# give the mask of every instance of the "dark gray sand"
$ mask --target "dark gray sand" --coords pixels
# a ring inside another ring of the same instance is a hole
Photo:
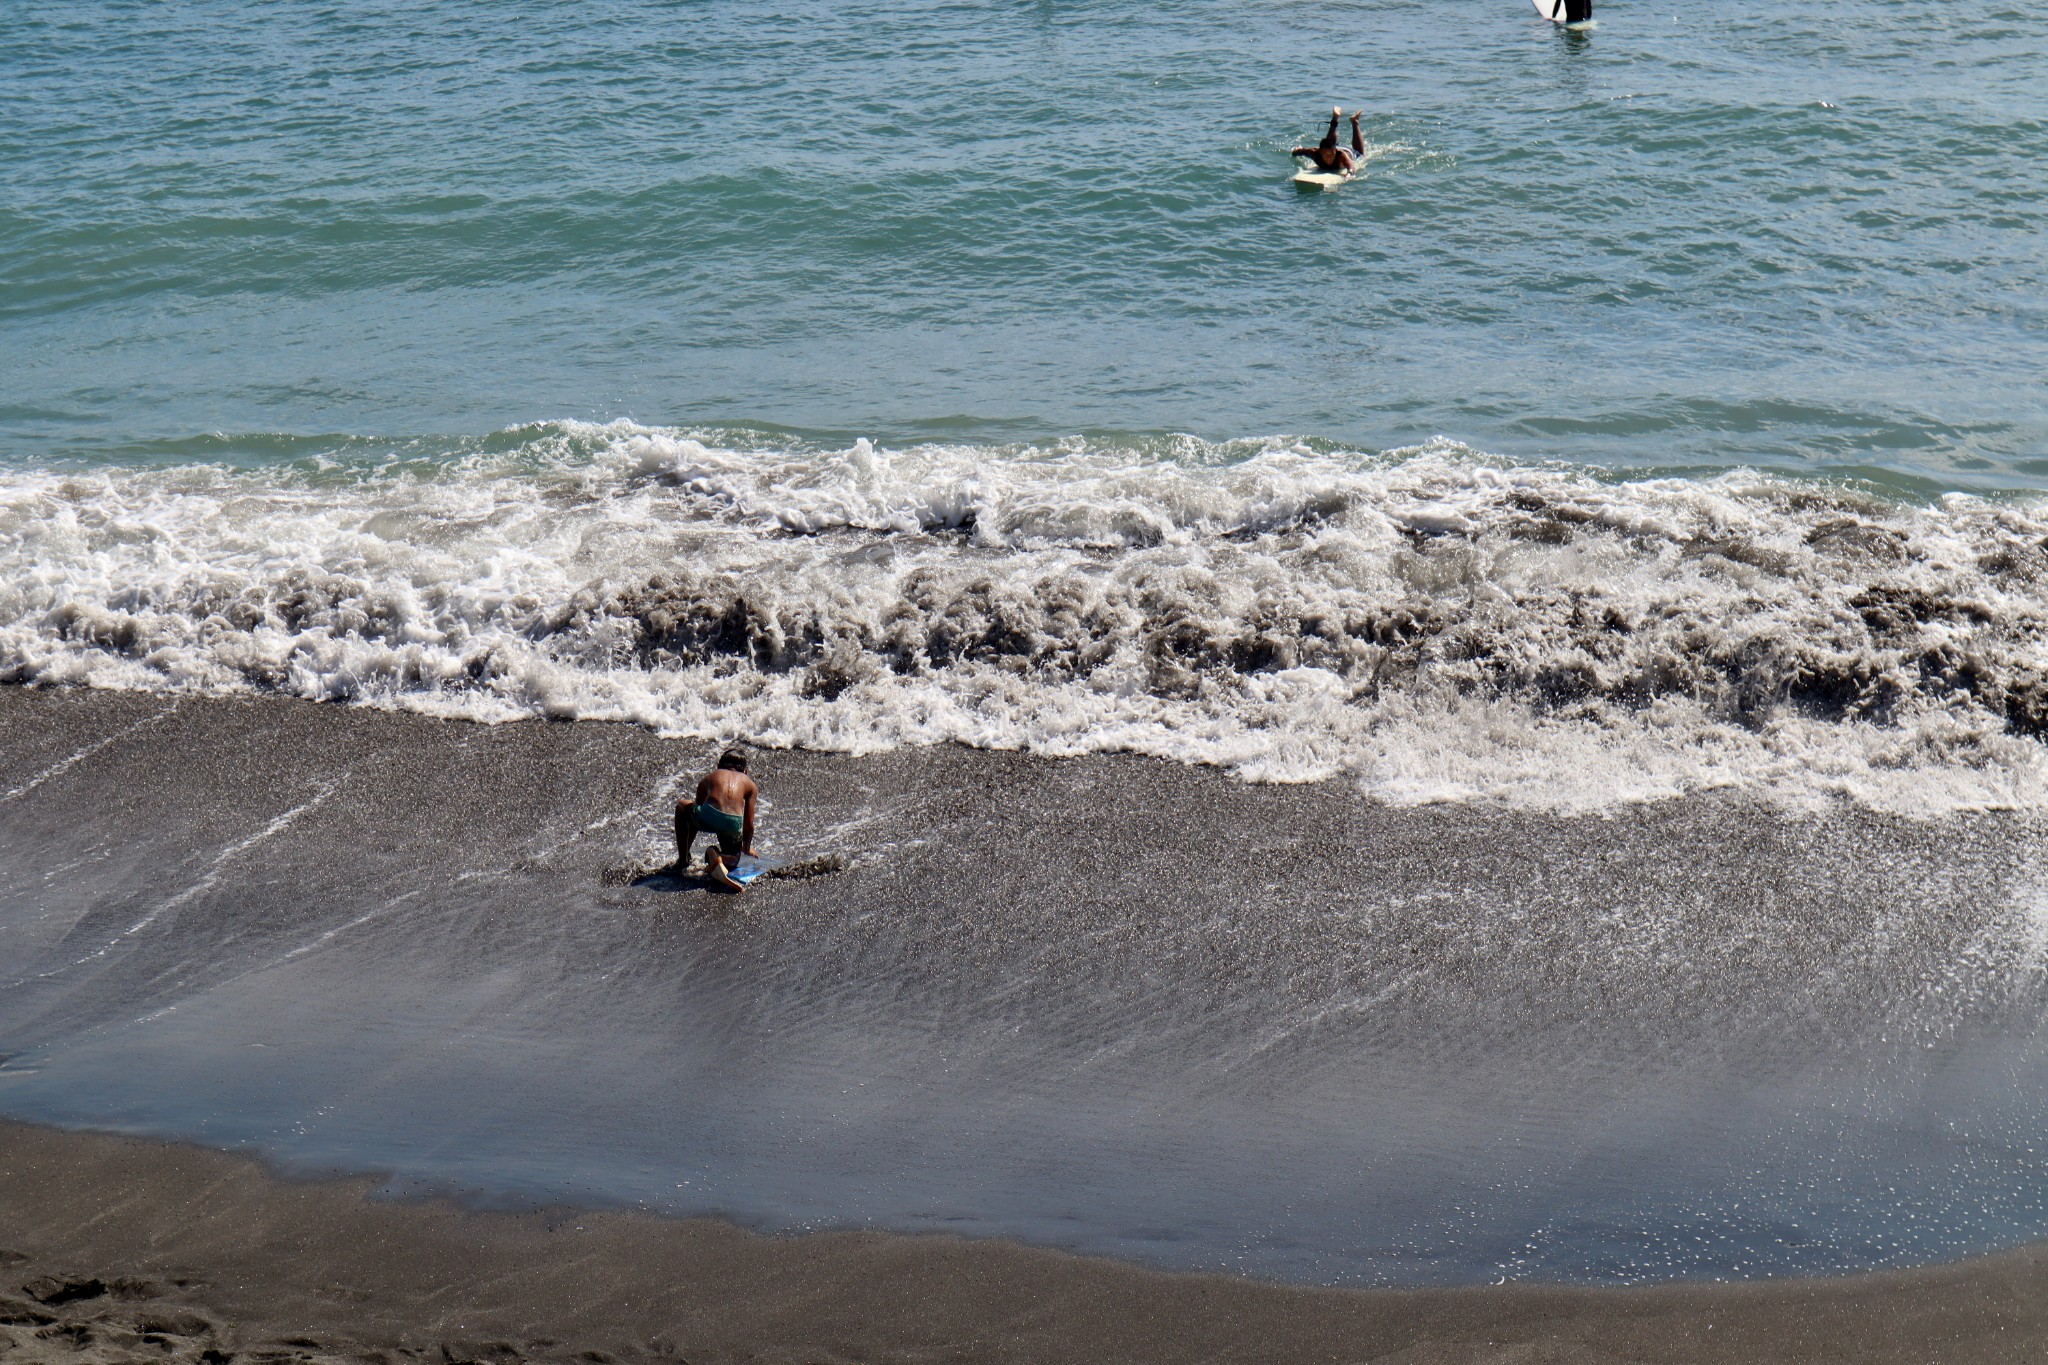
[[[2048,1235],[2045,906],[2035,821],[2003,813],[1914,821],[1846,809],[1791,815],[1728,798],[1693,798],[1581,819],[1469,806],[1389,810],[1336,786],[1251,788],[1214,773],[1132,758],[1055,761],[950,748],[871,755],[760,754],[771,854],[845,866],[732,897],[662,876],[669,798],[714,752],[612,724],[478,726],[334,707],[0,689],[0,1116],[248,1148],[294,1178],[376,1171],[376,1188],[459,1203],[362,1202],[363,1185],[290,1184],[205,1152],[11,1129],[3,1246],[36,1258],[21,1274],[206,1279],[191,1302],[249,1341],[301,1334],[380,1345],[559,1338],[566,1350],[644,1351],[658,1334],[699,1358],[1394,1359],[2012,1359],[2008,1336],[2039,1340],[2031,1251],[1912,1271]],[[1757,1285],[1364,1294],[1298,1286],[1742,1278],[1891,1268],[1904,1274]],[[148,1305],[108,1293],[32,1311],[134,1315]],[[872,1229],[763,1240],[751,1230]],[[1165,1277],[1130,1263],[1238,1277]]]
[[[2031,1250],[1931,1270],[1833,1280],[1607,1290],[1525,1287],[1414,1291],[1302,1289],[1212,1275],[1172,1275],[1001,1242],[859,1233],[762,1238],[715,1222],[556,1210],[494,1214],[364,1198],[370,1182],[281,1182],[249,1159],[160,1143],[0,1125],[0,1358],[25,1361],[179,1362],[471,1361],[910,1362],[946,1361],[1801,1362],[2016,1362],[2048,1350],[2048,1262]]]

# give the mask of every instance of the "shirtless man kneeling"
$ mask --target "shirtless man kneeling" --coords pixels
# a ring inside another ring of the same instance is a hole
[[[728,750],[721,756],[715,769],[698,783],[693,802],[678,802],[675,813],[678,870],[688,870],[693,845],[698,834],[715,835],[715,843],[706,849],[706,872],[714,883],[736,893],[746,889],[731,878],[730,869],[740,856],[752,856],[758,787],[747,775],[747,757],[738,750]]]

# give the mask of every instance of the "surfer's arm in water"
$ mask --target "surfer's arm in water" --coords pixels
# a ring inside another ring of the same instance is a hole
[[[1341,117],[1341,108],[1333,107],[1329,128],[1321,142],[1316,147],[1294,147],[1290,155],[1311,157],[1319,166],[1328,168],[1333,153],[1337,150],[1337,134]]]

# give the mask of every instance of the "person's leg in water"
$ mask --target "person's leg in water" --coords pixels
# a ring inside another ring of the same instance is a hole
[[[728,853],[722,846],[725,841],[715,838],[706,848],[705,861],[705,875],[717,886],[735,893],[744,892],[746,888],[730,876],[729,864],[737,861],[737,852]]]
[[[715,885],[722,887],[729,885],[730,880],[715,842],[706,846],[703,868],[703,875]]]
[[[693,843],[699,831],[694,813],[694,803],[678,801],[675,811],[676,867],[679,872],[686,870],[691,860]]]
[[[1350,116],[1351,130],[1351,150],[1353,154],[1353,167],[1362,164],[1364,148],[1360,126],[1360,119],[1362,111],[1356,111]]]

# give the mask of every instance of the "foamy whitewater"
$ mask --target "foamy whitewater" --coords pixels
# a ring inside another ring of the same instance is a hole
[[[755,432],[667,430],[617,422],[544,424],[501,433],[449,458],[307,457],[255,470],[216,465],[0,473],[0,680],[214,695],[270,693],[492,722],[539,718],[627,721],[670,735],[856,753],[941,741],[1054,755],[1125,751],[1221,767],[1255,782],[1348,779],[1390,803],[1485,800],[1576,811],[1729,787],[1799,805],[1843,798],[1908,813],[2045,804],[2048,509],[1958,495],[1916,506],[1862,490],[1744,473],[1626,482],[1568,468],[1523,468],[1446,441],[1376,455],[1279,438],[1228,443],[853,446],[835,449]]]

